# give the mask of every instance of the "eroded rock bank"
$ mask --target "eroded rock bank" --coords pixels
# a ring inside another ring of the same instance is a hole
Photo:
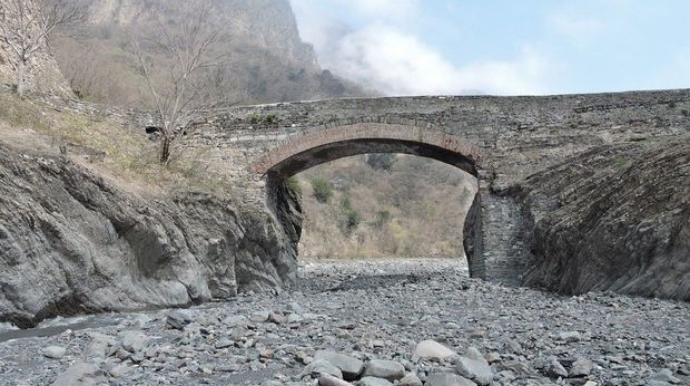
[[[690,301],[690,138],[686,136],[667,140],[598,147],[582,154],[556,167],[530,177],[521,188],[526,223],[534,225],[531,242],[532,257],[522,283],[564,293],[577,294],[595,290],[608,290],[626,294]]]
[[[155,200],[146,200],[124,192],[83,168],[61,157],[48,157],[20,152],[0,144],[0,320],[13,322],[22,327],[30,326],[47,317],[84,312],[182,306],[216,298],[224,299],[235,296],[238,291],[259,290],[284,286],[294,281],[296,269],[296,242],[292,234],[264,208],[247,207],[230,198],[197,193],[178,193]]]

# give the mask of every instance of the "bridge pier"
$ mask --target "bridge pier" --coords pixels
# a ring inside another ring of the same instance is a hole
[[[521,276],[525,270],[528,257],[529,239],[528,224],[522,210],[522,206],[517,197],[509,194],[499,193],[493,190],[491,180],[480,172],[478,179],[479,189],[465,221],[464,242],[471,276],[477,278],[510,286],[519,286],[522,280]]]

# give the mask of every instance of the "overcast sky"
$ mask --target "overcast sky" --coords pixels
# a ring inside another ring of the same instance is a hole
[[[483,93],[503,95],[571,93],[690,87],[690,0],[412,0],[290,0],[295,10],[302,39],[314,45],[322,66],[340,75],[392,95]]]

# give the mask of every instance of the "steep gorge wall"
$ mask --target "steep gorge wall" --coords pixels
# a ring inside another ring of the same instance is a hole
[[[296,239],[294,232],[299,220],[283,214],[281,223],[263,207],[247,208],[230,199],[203,194],[183,193],[155,200],[145,200],[122,192],[100,178],[64,159],[17,152],[7,146],[0,146],[0,285],[0,320],[13,322],[20,326],[30,326],[47,317],[82,312],[182,306],[216,298],[225,299],[234,296],[238,291],[259,290],[288,286],[296,277]],[[294,228],[285,230],[283,223]]]
[[[523,280],[524,284],[570,294],[578,294],[594,290],[607,290],[633,295],[668,298],[690,301],[690,137],[685,136],[663,141],[598,147],[575,157],[562,164],[527,179],[519,194],[527,219],[525,231],[532,231],[531,246],[532,254]]]

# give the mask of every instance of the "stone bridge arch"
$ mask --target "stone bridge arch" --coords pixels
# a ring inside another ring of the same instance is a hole
[[[277,178],[288,177],[318,165],[349,156],[374,153],[391,153],[410,154],[434,159],[455,166],[476,177],[478,164],[481,158],[481,148],[455,135],[445,133],[442,129],[429,125],[425,127],[411,125],[376,123],[355,123],[312,131],[308,130],[290,136],[250,165],[250,172]]]
[[[480,147],[456,135],[447,133],[443,128],[432,125],[419,126],[415,125],[380,123],[354,123],[301,131],[288,136],[249,165],[249,172],[265,179],[270,201],[282,223],[286,224],[295,221],[284,218],[287,212],[284,207],[291,204],[285,198],[284,182],[287,178],[315,166],[342,158],[356,155],[376,153],[388,153],[409,154],[430,158],[456,167],[475,177],[479,182],[479,172],[482,155]],[[485,265],[481,249],[483,244],[480,218],[481,214],[479,191],[465,222],[464,235],[459,233],[457,237],[463,237],[471,277],[487,279]],[[301,229],[295,233],[301,233]]]

